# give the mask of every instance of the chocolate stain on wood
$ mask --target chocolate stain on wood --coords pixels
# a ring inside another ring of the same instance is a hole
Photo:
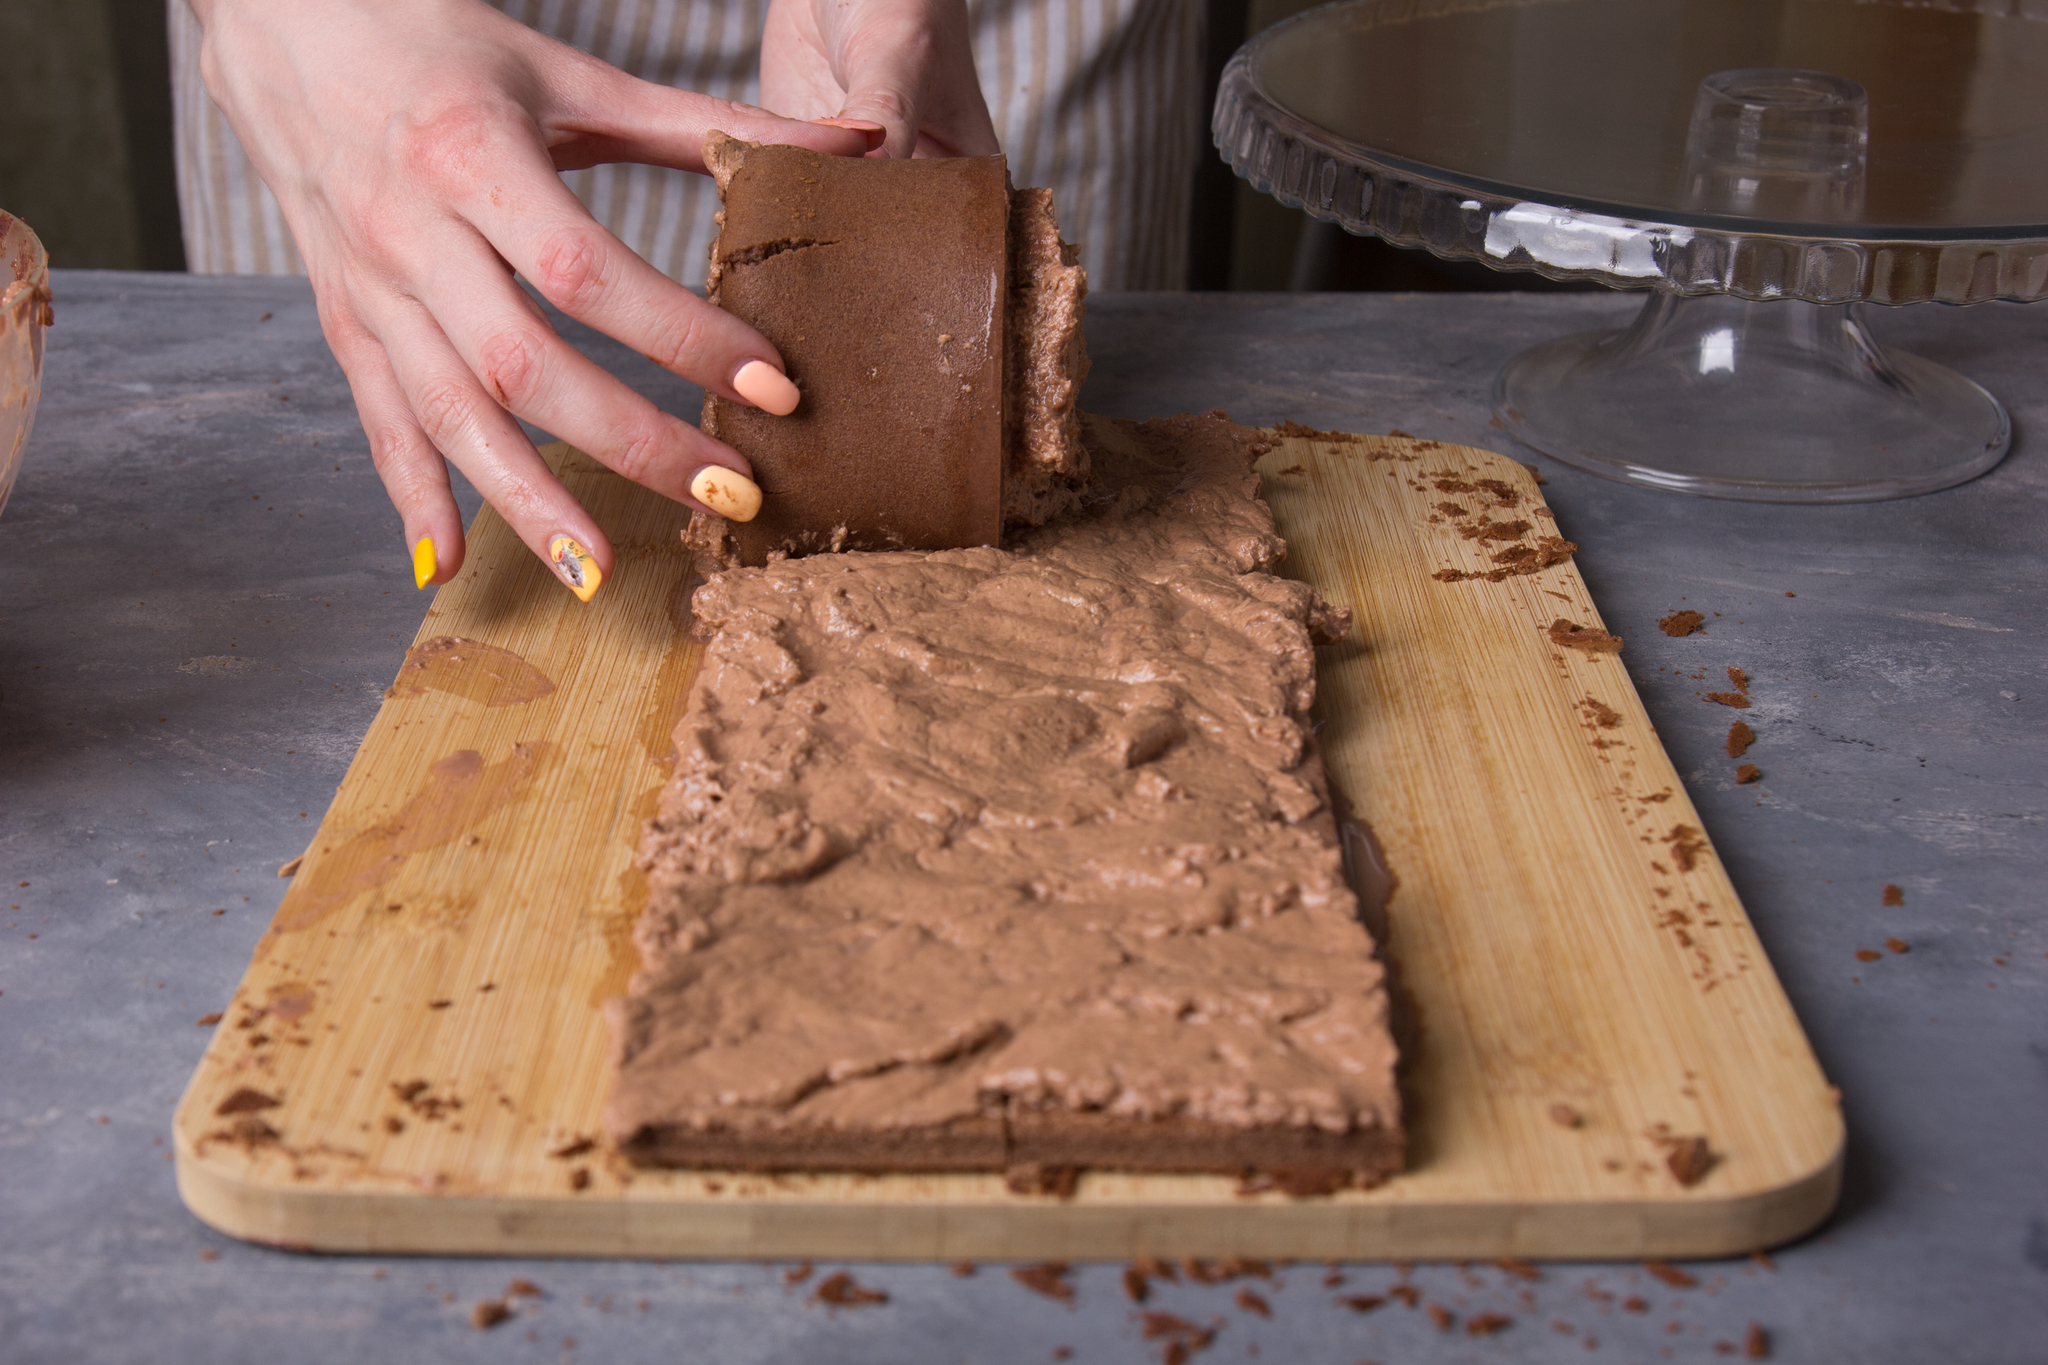
[[[304,930],[355,897],[388,881],[412,854],[455,840],[522,795],[557,756],[553,744],[515,742],[508,758],[487,765],[478,750],[459,750],[431,764],[426,781],[394,816],[357,833],[330,851],[323,849],[310,874],[302,874],[284,898],[272,930],[256,956],[261,958],[274,935]]]
[[[383,695],[388,700],[425,695],[428,691],[439,691],[473,700],[488,708],[524,704],[555,692],[555,682],[515,652],[472,639],[442,635],[414,645],[407,653],[394,683]]]

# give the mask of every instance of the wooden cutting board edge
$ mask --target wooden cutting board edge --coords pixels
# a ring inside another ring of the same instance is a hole
[[[1380,1189],[1311,1200],[1239,1196],[1224,1178],[1096,1174],[1067,1202],[1010,1195],[995,1176],[768,1178],[632,1171],[594,1156],[585,1189],[568,1188],[563,1163],[498,1143],[474,1180],[444,1161],[476,1151],[435,1130],[425,1166],[366,1159],[343,1143],[304,1145],[305,1088],[335,1081],[295,1055],[258,1067],[223,1026],[180,1105],[175,1126],[179,1191],[195,1215],[249,1241],[326,1251],[891,1259],[1120,1258],[1135,1255],[1249,1255],[1356,1258],[1710,1256],[1790,1241],[1824,1220],[1840,1192],[1841,1114],[1716,858],[1703,848],[1697,869],[1670,880],[1738,946],[1690,950],[1722,992],[1715,1026],[1766,1034],[1748,1065],[1749,1092],[1704,1098],[1744,1139],[1700,1185],[1684,1190],[1657,1169],[1659,1148],[1628,1103],[1610,1105],[1601,1080],[1565,1070],[1524,1096],[1514,1057],[1473,1060],[1442,1013],[1445,981],[1422,990],[1425,1041],[1409,1087],[1420,1095],[1413,1169]],[[1276,435],[1260,470],[1293,553],[1288,567],[1359,610],[1361,642],[1336,649],[1322,671],[1325,756],[1347,791],[1432,799],[1430,745],[1384,744],[1358,716],[1452,715],[1494,737],[1534,724],[1549,739],[1526,764],[1501,743],[1487,781],[1511,789],[1595,762],[1597,779],[1627,775],[1666,787],[1656,826],[1698,823],[1617,658],[1537,645],[1568,701],[1582,687],[1620,715],[1614,730],[1498,711],[1496,680],[1441,668],[1439,639],[1391,639],[1381,624],[1406,612],[1512,642],[1556,614],[1586,627],[1601,623],[1572,564],[1497,582],[1437,583],[1438,568],[1486,572],[1500,543],[1464,539],[1432,506],[1468,495],[1437,489],[1438,479],[1498,479],[1524,501],[1493,516],[1535,518],[1541,497],[1524,466],[1474,448],[1332,433],[1329,440]],[[607,734],[666,735],[644,714],[649,675],[679,696],[696,652],[672,641],[675,511],[562,446],[546,452],[644,579],[624,637],[638,686],[615,684],[604,700],[638,702]],[[1680,1065],[1682,1093],[1743,1080],[1690,1066],[1655,1030],[1599,1028],[1589,1017],[1621,1000],[1640,1018],[1675,1008],[1690,1022],[1713,987],[1681,999],[1665,981],[1618,980],[1608,938],[1642,937],[1629,912],[1567,939],[1568,958],[1520,1029],[1571,1054],[1628,1056],[1633,1066]],[[554,631],[551,658],[590,651],[585,619],[487,508],[472,529],[470,568],[435,601],[419,641],[460,628],[522,644]],[[1403,883],[1393,905],[1395,963],[1417,987],[1473,952],[1416,900],[1461,893],[1466,850],[1428,859],[1396,802],[1362,801]],[[1626,1166],[1609,1194],[1592,1168],[1567,1173],[1577,1194],[1544,1193],[1562,1131],[1543,1117],[1555,1094],[1580,1097],[1601,1116],[1586,1135]],[[395,699],[380,712],[313,846],[361,835],[369,757],[427,714],[418,701]],[[278,955],[319,858],[312,851],[235,999],[248,1014],[286,977],[309,973]],[[528,925],[522,918],[471,936],[461,917],[433,943],[436,972],[492,972]],[[242,1116],[277,1123],[294,1141],[223,1142],[222,1104],[241,1082],[273,1086],[281,1104]],[[575,943],[602,942],[612,991],[629,956],[618,912],[594,932],[565,911]],[[1627,875],[1647,834],[1633,821],[1598,850],[1591,876]],[[592,1113],[601,1086],[584,1051],[566,1058],[571,1104]],[[645,802],[622,789],[588,830],[636,831]],[[1529,983],[1485,960],[1471,969],[1490,991],[1529,994]],[[464,703],[435,695],[437,724],[470,725]],[[1503,664],[1528,692],[1529,650],[1513,643]],[[604,872],[629,895],[629,844]],[[1401,772],[1374,756],[1392,748],[1421,754]],[[386,1054],[405,1053],[409,1029],[379,1043]],[[1511,919],[1465,916],[1490,934]],[[551,1144],[583,1129],[545,1124]],[[1619,768],[1599,741],[1628,749]],[[1595,981],[1571,984],[1581,957]],[[584,988],[583,1011],[604,991]],[[624,597],[629,573],[607,589]]]

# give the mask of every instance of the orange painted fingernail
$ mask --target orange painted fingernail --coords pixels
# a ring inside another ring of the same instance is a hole
[[[431,536],[422,536],[413,548],[413,566],[417,589],[424,590],[430,583],[438,569],[436,552]]]
[[[719,465],[709,465],[698,471],[690,483],[690,494],[715,512],[733,521],[749,522],[758,514],[762,503],[762,491],[753,480],[735,470]]]
[[[739,368],[732,381],[733,389],[754,406],[777,416],[789,415],[797,407],[801,397],[800,391],[783,373],[765,361],[751,360]]]
[[[604,582],[604,575],[589,550],[571,536],[557,535],[549,542],[549,555],[557,572],[573,593],[583,602],[589,602]]]

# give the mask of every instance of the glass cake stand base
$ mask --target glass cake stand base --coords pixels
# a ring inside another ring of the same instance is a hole
[[[1574,335],[1535,346],[1506,364],[1494,383],[1495,415],[1515,437],[1545,454],[1595,474],[1662,489],[1742,500],[1809,503],[1871,501],[1916,495],[1964,482],[1995,466],[2009,448],[2012,427],[2005,409],[1983,388],[1940,364],[1881,348],[1863,323],[1860,304],[1823,305],[1794,300],[1752,302],[1724,295],[1687,298],[1655,290],[1634,322],[1623,331]]]

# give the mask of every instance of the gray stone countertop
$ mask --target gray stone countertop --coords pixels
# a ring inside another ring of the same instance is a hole
[[[177,1201],[168,1151],[170,1114],[208,1036],[193,1021],[224,1003],[285,886],[274,870],[306,844],[425,609],[304,281],[58,272],[44,399],[24,472],[0,528],[0,1360],[29,1361],[1140,1361],[1161,1359],[1110,1265],[1077,1269],[1071,1305],[1034,1294],[998,1267],[852,1266],[887,1305],[828,1311],[775,1265],[320,1257],[243,1246],[197,1223]],[[1423,1302],[1515,1319],[1493,1337],[1446,1331],[1396,1302],[1364,1316],[1333,1304],[1334,1294],[1382,1294],[1396,1268],[1295,1265],[1270,1282],[1163,1286],[1150,1307],[1221,1327],[1201,1361],[1714,1361],[1760,1323],[1779,1361],[2012,1362],[2048,1360],[2048,449],[2048,306],[1877,312],[1879,335],[1971,374],[2008,402],[2018,434],[2012,456],[1974,484],[1905,502],[1804,509],[1696,500],[1622,487],[1541,460],[1552,505],[1626,660],[1845,1107],[1850,1133],[1845,1197],[1829,1226],[1764,1263],[1688,1264],[1697,1286],[1673,1289],[1632,1265],[1550,1264],[1530,1282],[1491,1266],[1414,1266]],[[1496,367],[1538,339],[1625,319],[1636,300],[1600,294],[1447,296],[1128,295],[1091,300],[1089,407],[1135,417],[1222,406],[1241,420],[1389,430],[1510,451],[1484,403]],[[1722,745],[1731,713],[1699,699],[1731,663],[1751,673],[1761,784],[1737,787]],[[680,414],[696,412],[696,392],[617,345],[569,328],[600,359]],[[546,1291],[493,1331],[471,1329],[468,1309],[519,1276]],[[1654,623],[1682,606],[1712,613],[1707,634],[1671,640]],[[1911,951],[1859,961],[1894,936]],[[1271,1315],[1238,1302],[1250,1285]]]

